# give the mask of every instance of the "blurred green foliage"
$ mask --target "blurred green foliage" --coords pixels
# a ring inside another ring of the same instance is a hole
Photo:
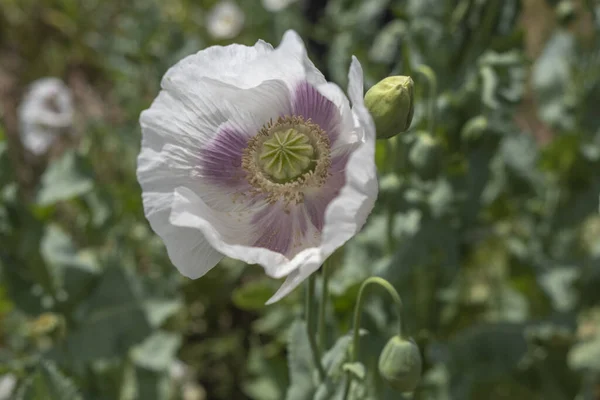
[[[377,357],[394,330],[394,314],[390,304],[373,294],[366,307],[359,365],[346,364],[351,315],[360,283],[371,274],[387,278],[403,296],[405,330],[417,339],[424,356],[424,378],[413,399],[597,399],[600,392],[600,123],[600,5],[599,1],[489,0],[340,0],[296,2],[278,13],[266,12],[259,0],[238,1],[246,16],[242,33],[231,41],[217,42],[206,33],[206,13],[217,1],[1,0],[0,5],[0,317],[0,375],[11,373],[19,378],[16,399],[167,400],[188,398],[277,400],[337,398],[343,369],[354,374],[353,398],[398,399],[403,397],[387,388],[377,374]],[[351,54],[358,56],[365,70],[367,88],[390,74],[410,75],[416,82],[415,114],[410,131],[376,145],[381,190],[376,209],[362,232],[346,246],[330,279],[331,304],[327,311],[329,351],[323,357],[332,380],[317,385],[301,316],[300,292],[270,307],[263,306],[279,283],[262,276],[261,268],[227,260],[197,282],[185,279],[172,267],[162,244],[145,221],[135,171],[140,135],[137,118],[157,94],[161,75],[180,58],[214,44],[253,43],[260,38],[276,44],[286,29],[295,29],[307,40],[310,56],[329,79],[345,88]],[[42,76],[61,76],[73,90],[76,101],[76,138],[59,143],[47,157],[36,158],[22,151],[14,111],[27,84]],[[178,360],[188,365],[184,379],[173,372]]]

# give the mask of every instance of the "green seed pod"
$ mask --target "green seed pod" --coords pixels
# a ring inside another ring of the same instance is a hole
[[[401,392],[410,392],[414,391],[420,381],[422,369],[422,361],[419,349],[412,339],[406,340],[398,335],[390,339],[380,354],[378,366],[379,372],[383,379],[393,388]]]
[[[416,172],[424,179],[433,179],[439,170],[441,165],[441,161],[443,153],[438,141],[427,132],[417,132],[416,137],[416,141],[413,145],[409,153],[409,162]]]
[[[371,114],[376,126],[377,134],[377,139],[388,139],[398,134],[406,131],[409,127],[413,118],[414,108],[413,94],[414,90],[414,83],[411,77],[405,76],[392,76],[384,79],[369,89],[365,95],[365,104]]]

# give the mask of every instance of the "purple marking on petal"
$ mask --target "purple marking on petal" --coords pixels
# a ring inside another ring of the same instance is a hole
[[[268,205],[254,215],[251,222],[257,227],[258,238],[253,246],[266,248],[284,255],[291,249],[294,230],[294,214],[284,212],[284,208],[277,203],[272,205]]]
[[[330,170],[331,175],[323,186],[319,189],[312,193],[305,195],[304,204],[310,220],[316,229],[320,232],[322,231],[325,223],[325,212],[329,204],[334,198],[338,196],[346,181],[345,170],[349,157],[352,152],[353,146],[349,146],[348,150],[332,158],[332,164]]]
[[[305,213],[303,213],[298,216],[299,226],[299,232],[301,236],[304,236],[306,233],[308,229],[308,220],[306,217]]]
[[[301,116],[306,120],[310,119],[324,130],[328,134],[332,146],[339,135],[341,120],[340,112],[335,104],[324,96],[314,87],[310,83],[303,81],[295,89],[292,102],[292,111],[294,115]]]
[[[242,167],[242,158],[243,152],[247,145],[247,136],[237,131],[230,129],[223,129],[218,133],[216,137],[206,148],[202,149],[201,155],[202,161],[202,172],[209,182],[221,186],[236,187],[243,184],[247,184],[246,178],[246,174]]]

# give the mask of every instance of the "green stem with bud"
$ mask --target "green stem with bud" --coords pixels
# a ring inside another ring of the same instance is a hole
[[[402,320],[401,316],[402,308],[402,302],[398,293],[392,285],[386,280],[380,277],[368,277],[362,284],[359,290],[356,304],[354,309],[352,346],[351,363],[358,362],[360,333],[360,325],[362,313],[362,308],[366,298],[366,288],[372,284],[380,286],[388,292],[395,304],[396,308],[398,324],[398,335],[402,337]],[[352,374],[348,372],[344,392],[343,399],[346,400],[348,397],[352,380]]]
[[[325,371],[321,362],[321,356],[317,345],[315,332],[314,329],[314,313],[313,302],[315,287],[315,274],[311,274],[308,279],[306,295],[306,306],[305,314],[309,343],[314,363],[318,371],[321,381],[324,381],[326,377]]]
[[[423,64],[416,67],[416,72],[420,73],[427,79],[429,91],[428,108],[428,115],[429,125],[428,129],[431,135],[435,134],[434,130],[436,123],[436,110],[437,88],[437,78],[435,72],[428,66]]]

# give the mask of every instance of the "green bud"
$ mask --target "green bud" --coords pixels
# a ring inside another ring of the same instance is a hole
[[[422,361],[419,349],[412,339],[406,340],[397,335],[390,339],[380,354],[378,366],[379,372],[383,379],[393,388],[401,392],[410,392],[414,391],[420,381],[422,369]]]
[[[442,149],[436,139],[427,132],[417,132],[416,136],[416,140],[409,152],[409,161],[416,172],[424,179],[433,179],[439,170],[441,165],[441,159],[443,154]]]
[[[414,83],[411,77],[405,76],[392,76],[384,79],[369,89],[365,96],[365,104],[371,114],[376,126],[377,134],[377,139],[388,139],[398,134],[406,131],[410,126],[414,111],[413,93]]]

